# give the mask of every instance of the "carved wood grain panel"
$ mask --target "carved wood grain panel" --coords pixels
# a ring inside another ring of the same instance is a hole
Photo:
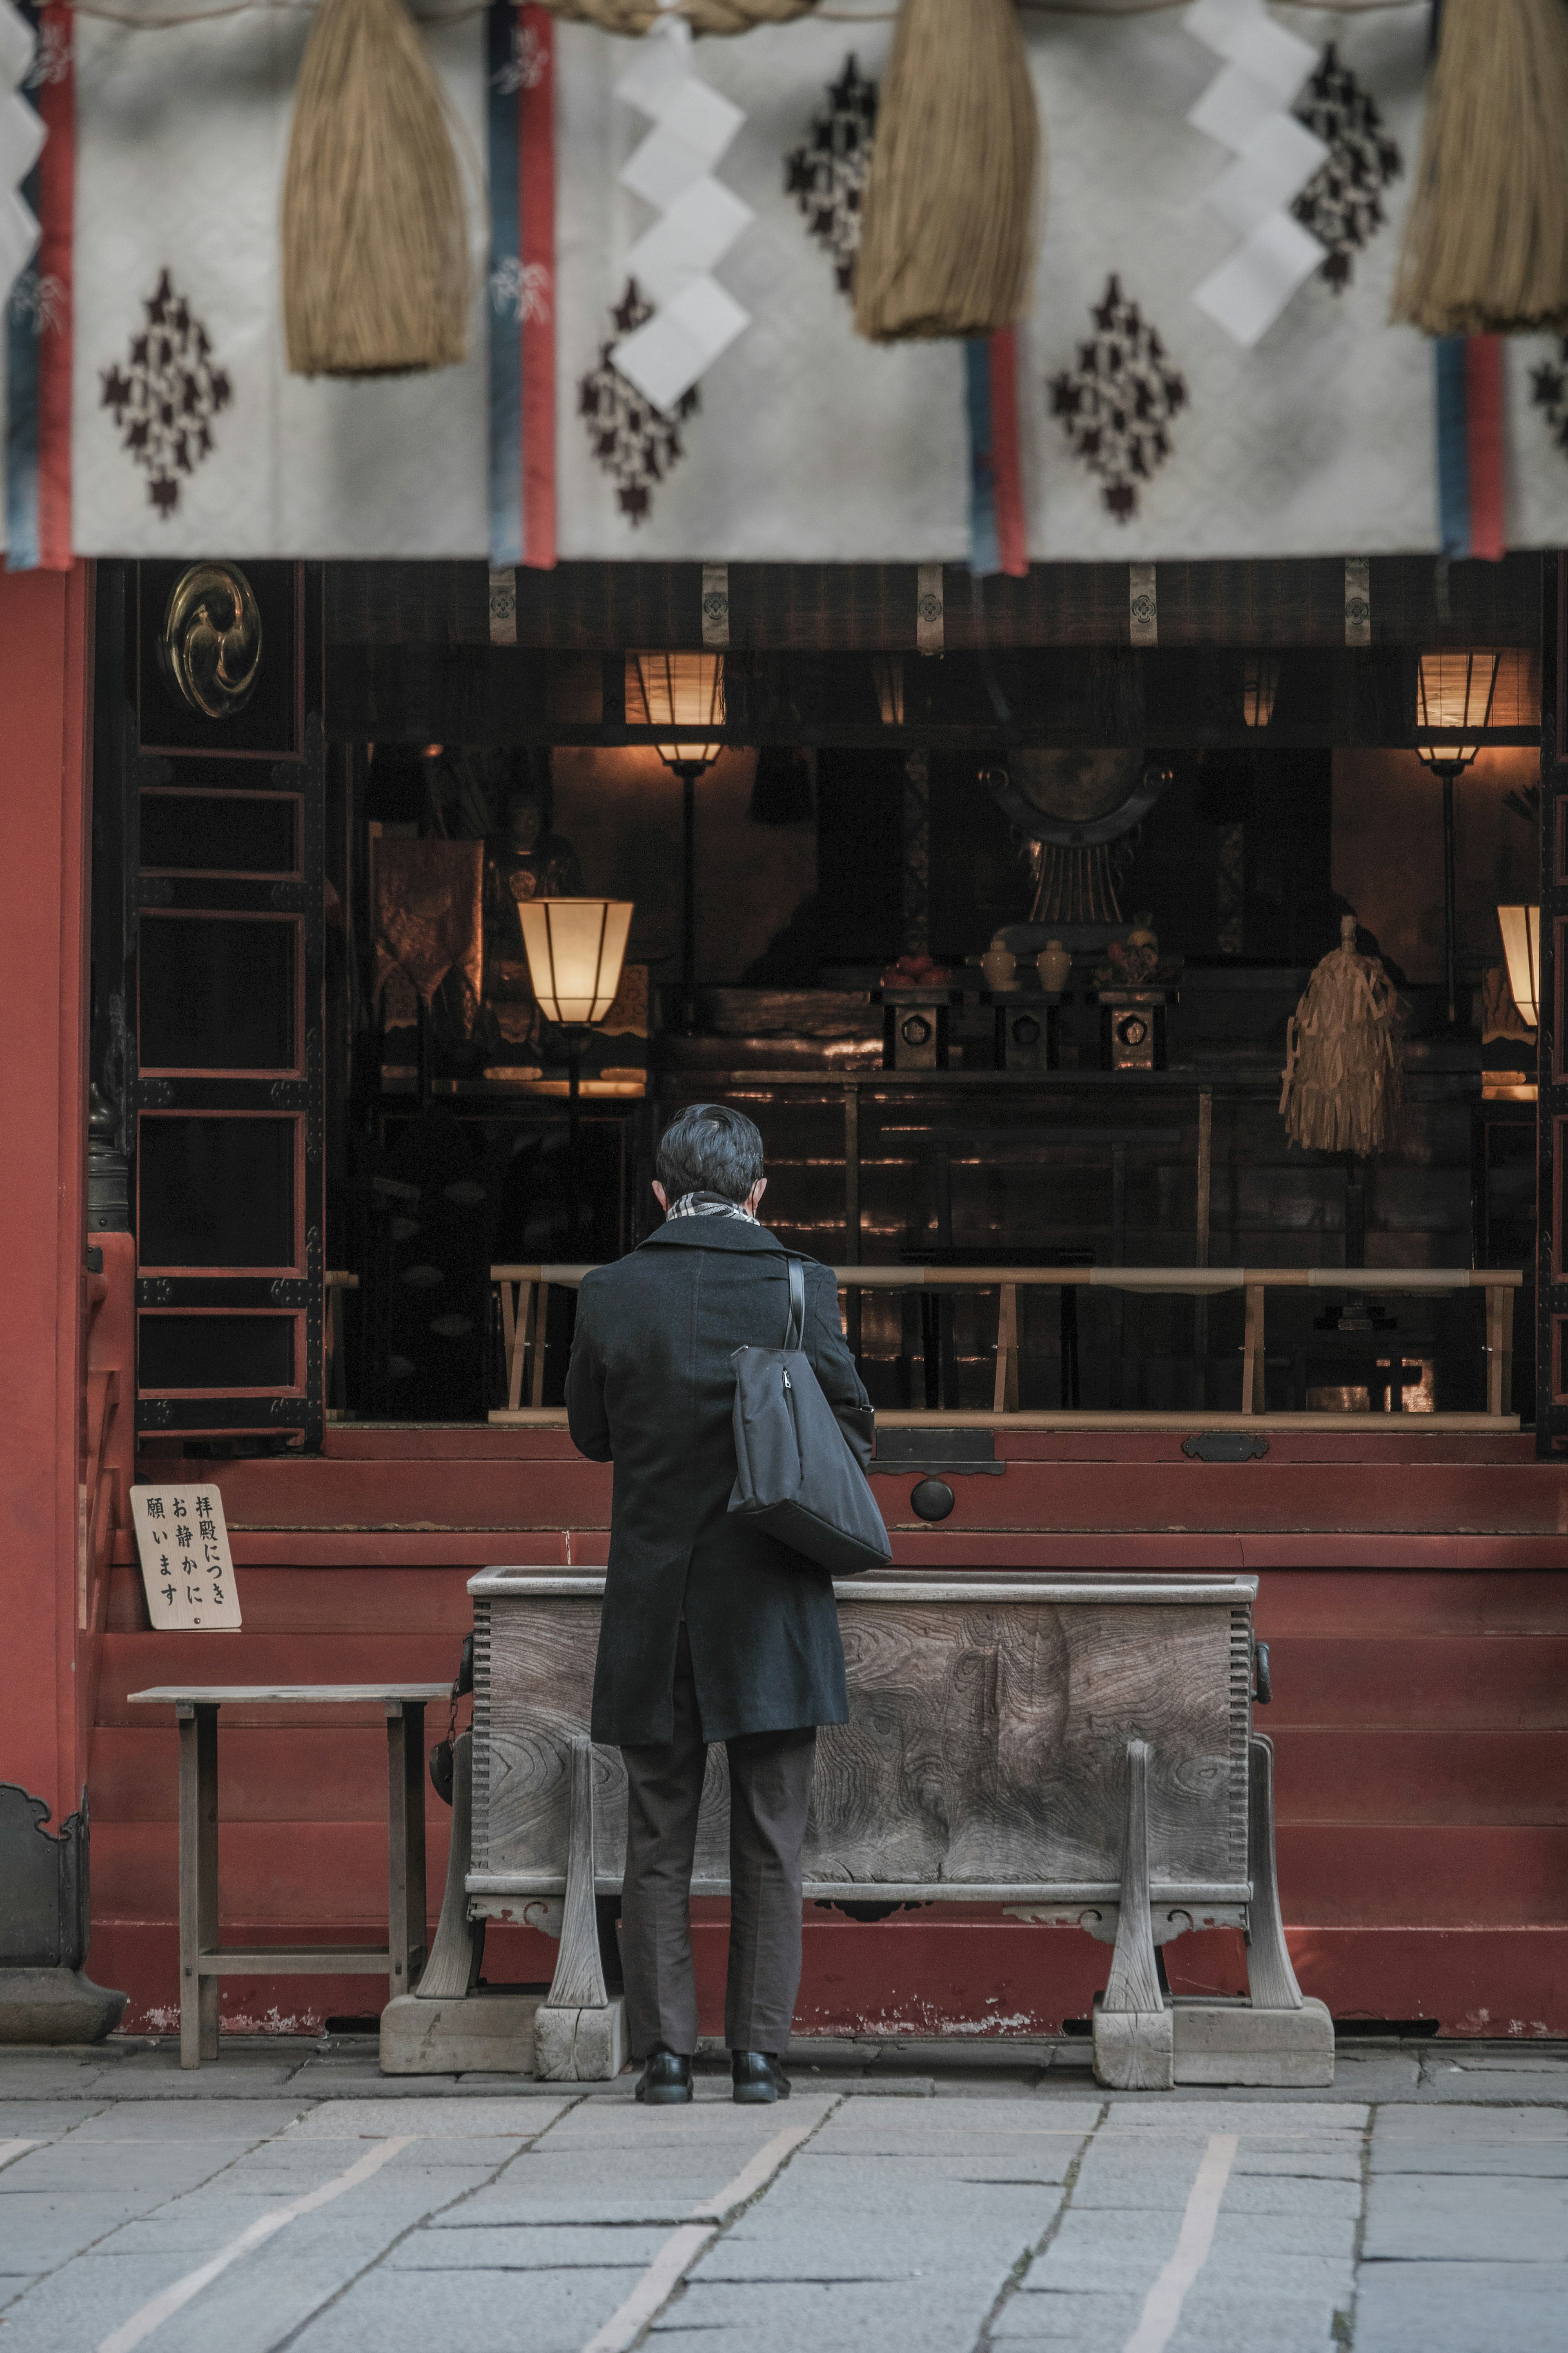
[[[1148,1743],[1151,1858],[1156,1882],[1233,1883],[1246,1878],[1246,1746],[1250,1709],[1237,1658],[1245,1656],[1246,1614],[1219,1604],[1174,1609],[1086,1598],[1082,1603],[866,1603],[841,1611],[852,1721],[821,1732],[804,1867],[808,1881],[848,1885],[1033,1883],[1069,1885],[1120,1878],[1128,1740]],[[481,1599],[476,1686],[475,1871],[493,1874],[561,1873],[564,1866],[569,1797],[568,1741],[588,1723],[600,1604],[594,1599],[517,1595]],[[727,1879],[728,1778],[723,1748],[710,1752],[693,1884],[721,1889]],[[595,1750],[598,1874],[618,1880],[626,1844],[626,1788],[618,1751]]]

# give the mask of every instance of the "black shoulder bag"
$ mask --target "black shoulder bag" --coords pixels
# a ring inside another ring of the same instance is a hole
[[[889,1535],[863,1470],[802,1347],[805,1308],[804,1268],[793,1255],[788,1261],[789,1315],[783,1347],[742,1346],[731,1356],[736,1376],[733,1421],[738,1473],[728,1508],[835,1575],[851,1575],[890,1561]],[[869,1460],[871,1413],[865,1410],[866,1459]]]

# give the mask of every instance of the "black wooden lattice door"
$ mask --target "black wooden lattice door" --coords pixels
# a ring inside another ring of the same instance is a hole
[[[321,709],[319,576],[299,565],[258,563],[245,566],[262,641],[254,688],[242,705],[216,717],[183,695],[166,656],[170,604],[188,565],[143,562],[125,580],[127,657],[121,753],[126,896],[126,1071],[137,1252],[137,1430],[215,1437],[266,1431],[293,1444],[319,1445],[322,1422],[322,980],[324,738]]]

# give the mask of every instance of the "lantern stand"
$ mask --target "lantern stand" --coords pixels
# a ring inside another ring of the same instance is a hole
[[[619,989],[634,902],[586,898],[543,897],[517,902],[531,983],[542,1015],[563,1032],[568,1049],[568,1247],[576,1245],[584,1189],[581,1158],[581,1063],[584,1048],[595,1029],[608,1017]]]
[[[716,761],[723,745],[714,733],[724,725],[726,716],[724,657],[718,652],[659,652],[636,653],[627,667],[627,716],[647,725],[680,731],[678,739],[656,744],[658,757],[682,785],[682,881],[681,982],[679,1026],[685,1035],[696,1029],[695,861],[696,781]]]
[[[1416,741],[1417,756],[1441,782],[1444,858],[1444,972],[1447,1029],[1451,1034],[1458,1027],[1457,936],[1457,872],[1455,785],[1459,775],[1473,763],[1480,747],[1479,741],[1453,741],[1458,730],[1473,731],[1478,737],[1489,725],[1498,670],[1496,652],[1422,653],[1417,665],[1417,734],[1442,733],[1447,741]]]
[[[680,777],[682,787],[682,907],[680,1027],[689,1036],[697,1026],[695,916],[696,860],[695,852],[696,804],[695,790],[697,780],[711,764],[710,760],[680,757],[666,761],[672,773]]]

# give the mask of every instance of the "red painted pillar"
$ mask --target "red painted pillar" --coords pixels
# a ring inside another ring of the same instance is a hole
[[[0,574],[0,1016],[5,1045],[0,1063],[0,1778],[20,1782],[53,1808],[56,1827],[79,1801],[87,1767],[86,1662],[80,1605],[85,1320],[85,1143],[90,575],[80,563],[68,573]]]

